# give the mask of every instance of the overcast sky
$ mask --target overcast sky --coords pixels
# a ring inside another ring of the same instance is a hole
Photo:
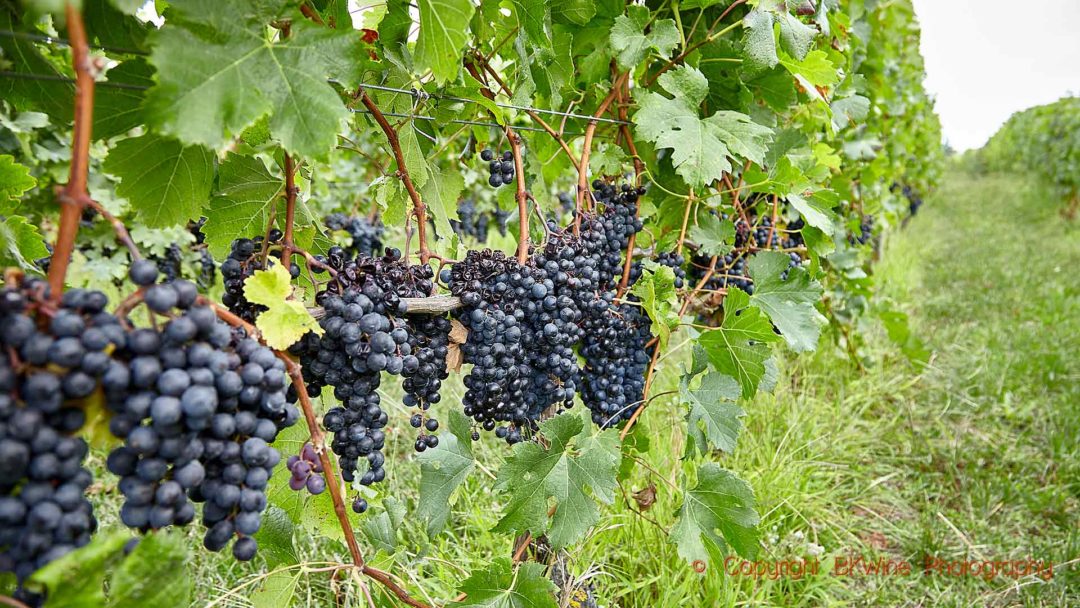
[[[1070,93],[1080,96],[1080,0],[913,0],[922,29],[921,51],[925,59],[927,74],[926,87],[935,98],[946,140],[957,150],[981,147],[1007,118],[1016,111],[1054,101]]]

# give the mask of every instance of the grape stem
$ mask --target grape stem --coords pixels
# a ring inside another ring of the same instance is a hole
[[[639,156],[628,123],[627,104],[631,99],[628,80],[624,85],[626,97],[624,101],[622,89],[617,95],[617,104],[619,120],[623,121],[619,128],[628,149],[632,157],[635,170],[635,186],[641,188],[644,166]],[[617,291],[617,298],[622,298],[628,286],[637,233],[633,232],[630,236],[626,250],[623,271]],[[635,220],[639,217],[640,209],[640,203],[635,208]]]
[[[282,245],[281,259],[287,271],[291,268],[292,256],[295,250],[293,242],[296,200],[298,192],[295,182],[295,173],[297,168],[291,155],[285,151],[284,156],[285,190],[286,204],[286,214]]]
[[[367,109],[383,131],[392,150],[397,164],[396,174],[402,181],[413,204],[413,211],[416,218],[420,260],[422,264],[427,264],[433,253],[428,248],[426,233],[426,207],[409,174],[403,154],[397,133],[370,96],[360,86],[352,98],[360,100]]]
[[[128,249],[134,261],[142,257],[138,248],[123,222],[113,215],[99,203],[89,198],[85,200],[86,206],[90,207],[110,223],[116,235],[116,239]]]
[[[72,155],[68,182],[56,195],[61,207],[57,240],[53,250],[47,277],[52,301],[57,303],[62,296],[67,272],[74,247],[83,208],[90,198],[87,187],[91,134],[94,104],[94,67],[90,58],[86,32],[81,12],[69,1],[66,6],[66,11],[73,68],[76,74],[72,139]]]
[[[411,597],[406,590],[393,581],[389,573],[367,565],[362,555],[344,503],[338,475],[333,467],[333,463],[326,448],[324,435],[320,427],[303,378],[301,366],[285,353],[281,351],[274,350],[275,355],[283,362],[296,390],[299,402],[309,429],[310,439],[324,469],[335,513],[344,534],[346,542],[355,565],[367,576],[376,580],[388,588],[400,599],[407,604],[416,608],[431,608],[422,602]],[[197,303],[211,307],[220,319],[232,326],[242,328],[251,336],[255,337],[260,334],[256,328],[215,302],[200,296]]]
[[[592,142],[598,122],[592,119],[587,126],[584,133],[582,152],[578,169],[579,177],[576,198],[574,227],[573,231],[575,236],[579,235],[584,201],[586,195],[591,195],[588,180],[588,164]],[[601,103],[593,115],[594,118],[599,118],[608,108],[614,100],[620,89],[629,76],[629,72],[624,72],[612,85],[611,90]]]
[[[0,604],[17,608],[30,608],[27,604],[13,598],[6,596],[0,595]]]

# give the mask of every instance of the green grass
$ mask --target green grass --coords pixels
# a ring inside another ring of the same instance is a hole
[[[746,427],[735,454],[713,456],[753,485],[762,515],[763,560],[820,556],[822,571],[815,576],[755,580],[714,571],[696,574],[666,540],[682,493],[672,485],[678,471],[695,471],[697,461],[683,461],[682,411],[675,402],[654,401],[635,434],[650,438],[650,450],[589,538],[567,555],[570,572],[590,577],[602,606],[1080,606],[1080,564],[1060,566],[1080,557],[1080,232],[1057,217],[1055,201],[1033,186],[1005,176],[974,177],[954,172],[911,223],[887,242],[877,274],[882,300],[910,315],[913,330],[935,351],[926,369],[913,368],[879,328],[871,326],[861,352],[867,369],[860,372],[840,350],[824,343],[818,354],[786,360],[777,391],[747,405]],[[486,474],[478,471],[459,494],[447,532],[429,543],[416,522],[405,521],[395,572],[412,572],[421,598],[440,603],[454,596],[454,584],[469,572],[511,552],[510,538],[489,533],[501,505]],[[918,572],[926,555],[949,559],[1043,559],[1055,563],[1054,578],[982,579],[943,576],[839,577],[829,571],[834,558],[857,554],[912,562]],[[194,550],[197,605],[247,606],[266,568],[260,563],[244,565]],[[403,412],[391,412],[396,421],[385,493],[412,502],[419,474]],[[296,605],[332,605],[327,574],[313,574],[303,579]],[[347,559],[341,545],[299,538],[301,556],[311,561]],[[657,501],[642,515],[628,509],[630,492],[655,484]],[[505,449],[487,439],[478,447],[481,465],[493,472]],[[354,582],[341,586],[342,606],[366,605]],[[675,381],[671,373],[660,378],[657,393]],[[362,537],[364,553],[386,560]],[[376,603],[390,603],[373,584]],[[117,501],[105,482],[104,502]]]

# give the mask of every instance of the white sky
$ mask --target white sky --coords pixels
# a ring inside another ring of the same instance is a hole
[[[1080,0],[913,0],[922,30],[921,49],[927,69],[926,87],[936,99],[936,108],[941,118],[946,141],[958,150],[980,147],[1016,111],[1055,101],[1070,92],[1080,95]]]

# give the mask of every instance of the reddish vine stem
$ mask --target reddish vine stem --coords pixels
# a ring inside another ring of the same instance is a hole
[[[684,244],[692,208],[694,207],[695,199],[693,191],[691,188],[687,201],[678,239],[676,245],[676,253],[681,252]]]
[[[68,183],[56,195],[61,207],[57,240],[55,244],[47,277],[52,301],[58,302],[62,295],[83,208],[89,197],[87,186],[94,101],[94,77],[85,28],[81,12],[70,1],[66,6],[66,11],[73,67],[76,75],[72,140],[72,156]]]
[[[772,246],[772,239],[775,232],[778,219],[779,201],[778,195],[773,194],[773,199],[771,224],[766,243],[766,249]]]
[[[293,253],[295,248],[293,242],[296,200],[298,192],[295,182],[295,176],[296,166],[290,154],[285,151],[284,156],[285,190],[286,200],[286,214],[281,255],[281,259],[287,271],[291,266]]]
[[[296,390],[299,402],[309,429],[310,440],[319,457],[327,478],[334,481],[327,484],[336,516],[344,534],[349,551],[355,564],[366,575],[378,581],[392,591],[396,596],[407,604],[416,608],[429,608],[427,605],[413,598],[385,572],[367,565],[360,551],[346,508],[340,487],[337,481],[339,479],[325,444],[325,437],[320,427],[298,363],[282,351],[274,350],[275,355],[283,362]],[[199,303],[211,307],[220,319],[232,326],[243,328],[250,336],[259,336],[258,330],[253,326],[218,304],[200,296]]]
[[[517,261],[523,265],[528,259],[529,241],[529,221],[527,209],[527,203],[529,196],[526,190],[524,169],[521,148],[521,139],[509,125],[504,125],[503,129],[512,150],[516,176],[516,198],[518,206],[519,226],[519,235],[517,253]],[[464,64],[468,72],[482,85],[481,94],[491,100],[495,100],[495,95],[485,81],[473,62],[468,61]]]
[[[575,237],[580,234],[581,219],[585,197],[589,191],[588,176],[588,164],[593,137],[598,124],[596,120],[591,120],[585,129],[583,141],[583,147],[578,170],[579,176],[575,209],[574,233]],[[629,71],[619,76],[613,84],[611,90],[601,103],[593,115],[594,118],[598,118],[606,112],[623,84],[629,76]]]
[[[417,234],[419,241],[419,252],[421,263],[427,264],[432,254],[428,247],[426,235],[426,207],[412,180],[407,168],[397,133],[370,96],[360,86],[353,98],[359,98],[383,131],[393,152],[398,167],[397,175],[402,181],[413,203],[413,209],[417,222]]]
[[[526,110],[527,115],[556,141],[567,155],[575,170],[579,169],[579,162],[572,150],[559,133],[545,121],[535,112],[530,110]],[[485,61],[481,65],[496,83],[507,97],[512,97],[512,92],[494,69]]]
[[[624,84],[626,95],[625,101],[621,90],[617,95],[618,116],[622,123],[619,127],[626,145],[632,156],[635,172],[635,186],[640,188],[644,171],[644,167],[638,154],[628,123],[627,103],[631,100],[628,79]],[[624,264],[623,271],[617,291],[617,297],[621,298],[628,287],[633,255],[636,244],[636,232],[630,235],[625,255],[626,257]],[[635,209],[635,220],[639,217],[640,209],[640,203]]]
[[[99,203],[87,197],[85,204],[101,215],[112,227],[116,235],[117,240],[121,242],[129,251],[133,259],[137,260],[141,258],[141,254],[125,225]]]
[[[0,604],[10,606],[16,608],[29,608],[28,605],[11,597],[0,595]]]

